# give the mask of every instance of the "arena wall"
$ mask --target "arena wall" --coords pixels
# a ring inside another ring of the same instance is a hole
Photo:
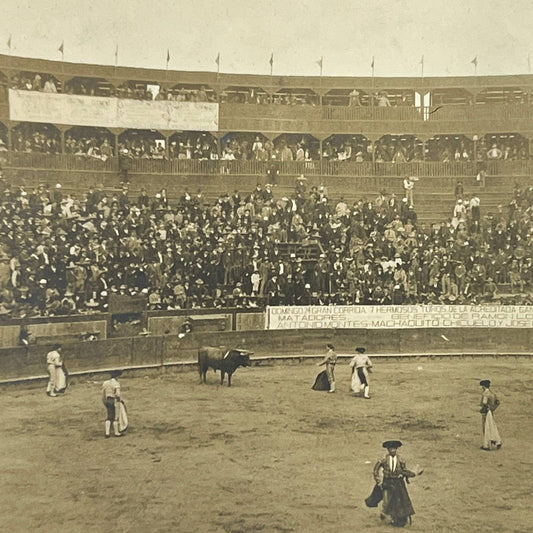
[[[533,329],[518,329],[468,328],[446,329],[433,329],[384,330],[338,329],[268,331],[262,330],[204,332],[192,333],[181,339],[176,335],[156,336],[144,336],[75,343],[63,345],[63,356],[69,372],[88,372],[113,368],[130,368],[147,366],[162,367],[166,364],[196,361],[198,346],[205,345],[242,347],[254,351],[254,358],[319,355],[325,353],[325,342],[333,342],[339,354],[353,354],[356,346],[366,346],[371,356],[413,355],[417,356],[474,355],[532,355]],[[28,347],[0,349],[0,382],[45,375],[45,355],[52,346],[32,345]]]

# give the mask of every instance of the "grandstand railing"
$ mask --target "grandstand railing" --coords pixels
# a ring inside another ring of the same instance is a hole
[[[317,120],[321,118],[321,111],[320,107],[309,105],[296,105],[290,106],[278,104],[246,104],[222,103],[220,106],[220,116],[226,118],[264,118],[284,120],[290,119],[297,120]],[[288,109],[291,109],[288,115]]]
[[[473,176],[482,168],[490,175],[520,176],[533,174],[533,160],[520,160],[490,161],[476,164],[475,162],[451,162],[447,163],[430,161],[401,163],[381,162],[328,161],[324,160],[302,161],[212,160],[164,159],[141,159],[131,159],[129,169],[130,173],[192,175],[268,175],[274,178],[276,172],[282,175],[322,175],[363,177],[367,176],[388,177],[409,175],[431,177]],[[10,151],[2,154],[5,168],[21,168],[50,170],[83,171],[103,171],[118,172],[119,167],[118,158],[110,158],[105,161],[86,156],[67,154],[48,154]]]
[[[424,121],[424,108],[410,107],[411,106],[401,107],[385,107],[361,106],[353,107],[331,106],[322,106],[322,120],[329,120],[360,121]]]
[[[406,123],[429,122],[433,123],[446,122],[461,122],[490,121],[499,122],[533,119],[533,104],[520,103],[500,104],[436,104],[424,107],[406,106],[381,107],[377,106],[351,106],[317,105],[249,104],[221,103],[219,109],[221,125],[224,130],[231,131],[233,127],[249,131],[274,130],[285,129],[291,132],[291,123],[298,125],[298,121],[315,126],[325,121],[401,122]],[[0,119],[9,117],[8,102],[0,102]],[[280,123],[285,127],[280,129]]]
[[[422,107],[407,106],[403,107],[351,106],[322,106],[322,120],[357,121],[400,121],[404,122],[421,121],[429,121],[433,122],[446,121],[511,120],[533,118],[533,104],[478,104],[472,105],[456,104],[447,104]]]

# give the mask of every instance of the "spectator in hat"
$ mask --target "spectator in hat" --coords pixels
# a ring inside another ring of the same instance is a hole
[[[407,200],[409,206],[413,206],[414,204],[413,196],[414,192],[415,180],[412,176],[408,176],[403,179],[404,196]]]
[[[485,451],[490,451],[493,446],[498,450],[502,447],[502,442],[494,419],[493,414],[500,405],[500,401],[494,392],[490,389],[491,385],[490,380],[483,380],[479,382],[482,389],[482,395],[480,405],[480,412],[482,416],[483,443],[481,449]]]
[[[182,338],[193,331],[193,325],[192,321],[190,317],[186,317],[180,327],[180,331],[178,335],[179,338]]]
[[[357,106],[361,106],[360,93],[355,89],[353,89],[349,94],[349,105],[352,107]]]
[[[118,414],[119,414],[118,405],[121,401],[120,385],[117,378],[121,376],[122,372],[119,370],[110,371],[110,379],[104,381],[102,389],[102,400],[107,412],[107,417],[105,423],[105,437],[109,439],[110,435],[111,426],[113,426],[114,434],[117,437],[122,437],[123,435],[119,430]]]
[[[373,471],[374,482],[382,489],[383,499],[381,518],[383,520],[389,520],[391,524],[397,527],[403,527],[415,512],[406,488],[406,481],[417,475],[421,475],[423,471],[416,467],[414,471],[408,470],[405,462],[397,454],[398,449],[402,446],[402,442],[398,440],[389,440],[382,443],[382,447],[388,450],[383,458],[378,460],[375,465]]]
[[[372,371],[372,363],[366,353],[366,348],[362,347],[357,347],[356,350],[357,354],[352,359],[349,364],[351,368],[351,385],[350,389],[357,394],[363,393],[363,397],[366,399],[370,399],[369,392],[369,375]]]
[[[133,157],[127,148],[123,148],[119,154],[119,171],[121,182],[125,183],[129,183],[129,170],[130,170]]]
[[[454,190],[455,200],[463,199],[464,195],[464,186],[462,181],[458,180],[456,183]]]

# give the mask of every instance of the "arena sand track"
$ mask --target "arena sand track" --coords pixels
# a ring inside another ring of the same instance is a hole
[[[348,394],[349,369],[345,361],[337,366],[338,392],[334,395],[310,390],[318,368],[311,364],[238,369],[232,388],[218,386],[218,375],[208,372],[208,385],[199,385],[196,371],[152,377],[122,377],[123,394],[129,409],[131,427],[124,439],[103,439],[104,409],[100,401],[101,383],[78,379],[63,398],[47,398],[42,390],[12,389],[2,392],[2,435],[0,443],[2,530],[14,532],[240,532],[386,532],[394,529],[380,523],[377,510],[366,508],[363,501],[372,488],[371,467],[382,454],[381,441],[395,436],[404,440],[403,456],[411,468],[417,463],[426,470],[409,488],[416,512],[408,531],[417,532],[531,532],[533,482],[531,444],[533,440],[530,359],[491,358],[484,362],[479,359],[376,362],[370,402]],[[480,450],[479,378],[491,378],[503,401],[496,418],[505,443],[501,451],[488,453]]]

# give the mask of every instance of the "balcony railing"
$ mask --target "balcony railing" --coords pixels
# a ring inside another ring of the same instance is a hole
[[[328,161],[324,160],[275,162],[269,161],[211,160],[163,159],[133,159],[130,165],[130,172],[142,174],[191,175],[268,175],[270,171],[276,171],[281,175],[317,175],[367,177],[373,176],[382,177],[402,177],[408,175],[431,177],[473,176],[483,167],[489,175],[520,176],[533,175],[533,160],[514,160],[485,162],[477,164],[473,162],[452,162],[448,163],[425,161],[401,163],[381,162]],[[0,157],[5,168],[15,168],[41,170],[106,172],[118,172],[119,166],[117,158],[111,158],[106,161],[68,154],[49,154],[18,152],[4,152]]]
[[[428,107],[415,107],[411,106],[399,107],[364,107],[322,106],[322,120],[353,121],[397,121],[404,122],[429,121],[434,122],[449,121],[506,120],[526,119],[533,118],[533,105],[527,104],[479,105],[435,105]]]

